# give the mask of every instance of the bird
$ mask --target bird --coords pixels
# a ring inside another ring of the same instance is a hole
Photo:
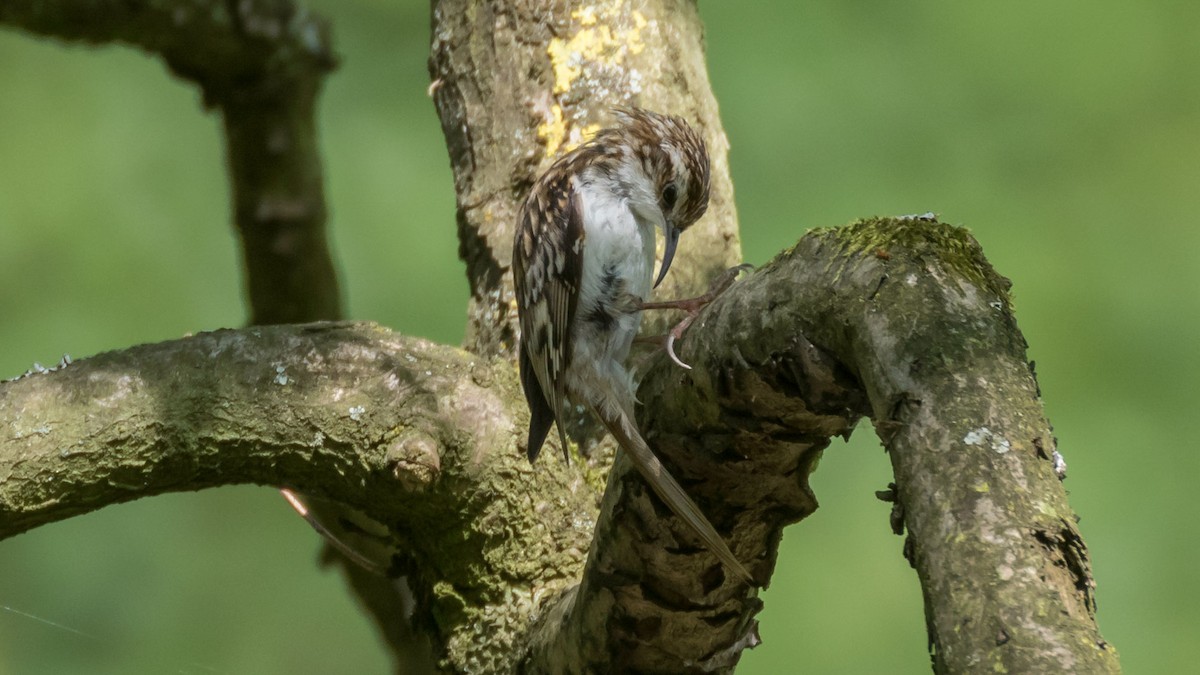
[[[615,109],[616,125],[598,131],[591,140],[558,158],[534,183],[519,212],[514,240],[512,267],[520,330],[518,353],[520,381],[531,412],[527,443],[528,461],[535,462],[552,426],[556,426],[565,456],[569,459],[565,422],[578,407],[591,412],[613,436],[660,499],[693,530],[726,567],[747,583],[755,582],[695,502],[674,479],[648,445],[634,421],[635,380],[625,363],[639,328],[647,296],[666,277],[682,233],[706,212],[709,195],[709,158],[703,138],[682,118],[633,107]],[[653,274],[657,230],[664,232],[664,255],[656,278]]]

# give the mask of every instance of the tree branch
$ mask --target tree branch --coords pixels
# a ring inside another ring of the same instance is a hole
[[[595,494],[562,464],[533,470],[519,454],[494,451],[514,447],[526,415],[511,363],[484,361],[459,350],[399,336],[373,325],[321,324],[217,331],[170,342],[102,354],[56,370],[0,383],[0,538],[107,505],[161,493],[248,482],[291,487],[363,510],[388,525],[407,557],[397,563],[421,589],[420,612],[463,662],[496,662],[511,657],[511,645],[530,617],[535,579],[538,597],[573,583],[587,547],[595,511]]]
[[[325,239],[325,208],[322,173],[315,130],[315,104],[323,77],[335,67],[327,21],[287,1],[159,0],[14,0],[0,5],[0,22],[37,34],[87,44],[125,43],[161,57],[171,72],[200,86],[206,104],[222,111],[235,222],[243,244],[247,282],[254,325],[340,318],[338,286]]]
[[[760,605],[653,497],[624,460],[613,469],[581,584],[574,586],[589,539],[595,494],[574,467],[551,461],[532,469],[513,451],[525,417],[511,365],[392,335],[375,327],[330,325],[226,331],[104,355],[0,386],[0,421],[10,432],[0,444],[0,534],[8,536],[43,522],[145,494],[235,482],[286,484],[363,509],[388,525],[402,544],[423,612],[444,650],[443,666],[458,670],[510,667],[515,657],[533,672],[581,672],[582,667],[667,671],[687,662],[725,671],[757,640],[753,618]],[[989,268],[965,231],[918,220],[884,220],[811,233],[709,307],[685,337],[681,355],[696,367],[684,372],[655,354],[640,393],[645,435],[759,578],[769,578],[783,527],[816,508],[806,477],[831,435],[848,433],[858,415],[869,410],[893,458],[912,559],[925,589],[937,670],[956,673],[983,662],[1033,672],[1073,667],[1088,672],[1117,672],[1116,654],[1097,633],[1086,552],[1056,473],[1052,443],[1002,279]]]
[[[665,402],[647,410],[642,423],[659,434],[658,449],[681,461],[680,448],[715,447],[703,421],[686,414],[712,400],[702,373],[723,373],[730,363],[741,363],[748,378],[781,372],[780,393],[791,392],[805,399],[796,409],[824,413],[810,398],[828,391],[826,383],[795,369],[796,352],[805,353],[805,337],[842,365],[833,370],[857,378],[896,472],[898,517],[910,530],[905,549],[924,587],[935,671],[968,672],[982,667],[1010,672],[1119,672],[1116,652],[1102,639],[1094,621],[1094,585],[1085,548],[1059,478],[1059,459],[1008,295],[1009,282],[988,266],[977,243],[964,230],[916,219],[865,221],[849,227],[811,233],[711,307],[704,317],[705,329],[689,335],[681,357],[695,365],[695,371],[654,369],[640,391],[641,400]],[[744,389],[730,400],[753,406],[762,418],[786,419],[786,409],[769,413],[782,400],[777,393]]]
[[[0,415],[9,430],[1,443],[4,481],[0,485],[0,538],[110,504],[169,491],[245,482],[311,489],[316,494],[389,515],[397,490],[425,489],[438,474],[444,442],[455,428],[449,416],[438,416],[430,399],[446,395],[476,367],[458,350],[395,337],[374,326],[325,324],[306,326],[219,331],[97,355],[45,374],[29,375],[0,385]],[[429,456],[414,465],[395,452],[416,446]]]
[[[109,504],[163,492],[245,482],[284,485],[363,510],[387,525],[398,572],[412,578],[419,612],[435,637],[443,668],[462,671],[523,669],[531,671],[730,669],[757,639],[754,617],[760,606],[650,495],[625,461],[616,462],[597,518],[598,475],[555,461],[530,468],[515,449],[526,415],[511,364],[402,337],[372,326],[317,325],[222,331],[110,353],[0,386],[0,537]],[[713,304],[686,335],[681,353],[696,369],[684,373],[653,355],[640,394],[643,433],[760,579],[769,579],[783,527],[816,508],[806,477],[831,435],[848,433],[859,415],[869,414],[890,453],[897,479],[895,522],[910,529],[905,549],[924,586],[935,669],[1117,672],[1116,655],[1096,631],[1088,556],[1056,473],[1058,459],[1002,279],[992,271],[968,234],[936,223],[912,219],[869,222],[811,234]],[[713,206],[686,241],[668,295],[689,294],[739,258],[723,140],[704,72],[694,4],[664,0],[590,10],[471,0],[445,0],[435,5],[431,72],[456,176],[462,251],[473,286],[469,347],[481,354],[511,355],[516,335],[508,266],[514,212],[525,187],[564,145],[577,143],[609,106],[632,102],[698,119],[713,152]],[[337,315],[337,292],[322,233],[324,214],[312,114],[320,76],[333,65],[323,23],[279,3],[173,3],[6,3],[0,22],[84,42],[124,41],[162,55],[172,71],[199,82],[208,103],[222,108],[255,322]]]
[[[92,44],[123,42],[160,56],[172,72],[200,86],[206,104],[221,111],[232,198],[233,219],[239,235],[251,324],[278,324],[342,318],[338,284],[325,234],[326,207],[315,123],[316,103],[324,76],[336,66],[327,21],[287,0],[239,2],[216,0],[144,0],[140,2],[45,0],[7,3],[0,9],[0,21],[43,35]],[[399,581],[372,579],[372,574],[326,550],[323,560],[339,566],[367,610],[372,614],[398,664],[412,665],[413,655],[428,650],[414,645],[408,630],[398,631],[396,616],[406,616],[403,593],[390,592]],[[331,529],[347,514],[338,504],[304,496],[311,518]]]
[[[910,219],[866,221],[847,228],[814,232],[712,304],[685,338],[683,358],[696,366],[691,372],[671,367],[660,355],[638,393],[645,406],[639,422],[658,452],[719,527],[730,531],[731,546],[761,579],[769,577],[782,528],[816,509],[806,478],[831,435],[848,433],[858,413],[870,412],[892,458],[898,480],[897,519],[911,529],[905,548],[925,591],[935,671],[968,672],[982,665],[1009,672],[1120,672],[1115,651],[1101,637],[1094,621],[1093,578],[1060,478],[1052,437],[1008,298],[1008,282],[993,271],[967,232],[934,222]],[[688,662],[709,670],[733,666],[743,647],[757,643],[753,617],[760,605],[725,578],[721,566],[676,525],[663,531],[635,471],[624,461],[614,467],[581,589],[554,609],[532,659],[538,672],[582,672],[579,662],[604,670],[668,671]]]

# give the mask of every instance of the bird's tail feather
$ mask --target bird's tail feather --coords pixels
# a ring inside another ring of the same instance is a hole
[[[697,505],[670,474],[650,448],[632,421],[632,416],[620,408],[610,410],[596,410],[598,416],[623,449],[629,453],[638,469],[656,493],[674,513],[686,522],[725,565],[747,583],[755,584],[754,579],[733,553]]]

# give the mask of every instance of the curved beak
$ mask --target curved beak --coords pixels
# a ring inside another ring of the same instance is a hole
[[[681,230],[668,220],[664,225],[665,244],[663,260],[656,280],[654,284],[655,289],[662,282],[670,267],[676,250]]]

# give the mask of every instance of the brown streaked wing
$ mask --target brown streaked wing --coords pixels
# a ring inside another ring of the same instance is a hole
[[[514,266],[521,331],[521,365],[532,370],[532,378],[522,371],[522,383],[532,414],[528,453],[531,460],[536,458],[550,425],[549,411],[557,425],[564,452],[568,451],[562,417],[566,404],[562,376],[570,361],[569,332],[575,315],[582,270],[582,240],[584,233],[580,208],[569,174],[560,173],[555,177],[540,181],[523,207],[517,244],[514,251]]]

